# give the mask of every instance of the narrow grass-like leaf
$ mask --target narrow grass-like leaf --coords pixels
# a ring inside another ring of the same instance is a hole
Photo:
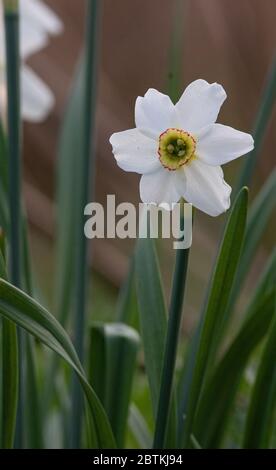
[[[7,146],[6,137],[4,133],[4,128],[3,130],[1,119],[0,120],[0,226],[7,234],[8,226],[8,216],[9,218],[8,209],[8,199],[7,195],[8,193],[8,169],[7,150]]]
[[[2,418],[3,422],[2,437],[2,443],[1,447],[6,449],[13,448],[15,428],[18,393],[18,358],[17,335],[15,323],[5,318],[2,323],[2,387],[3,385],[2,394]]]
[[[0,225],[7,233],[8,224],[8,220],[9,216],[8,209],[6,194],[2,185],[0,183]]]
[[[257,115],[253,133],[254,139],[254,148],[250,154],[244,159],[242,168],[233,194],[236,195],[242,186],[250,184],[256,163],[260,150],[264,140],[265,134],[271,115],[274,106],[276,95],[276,56],[274,56],[265,85],[263,95],[261,98],[259,110]]]
[[[79,379],[88,402],[91,420],[97,440],[89,443],[92,447],[105,448],[113,448],[115,444],[113,436],[109,422],[97,396],[87,381],[78,357],[69,337],[57,320],[45,309],[27,295],[4,280],[0,280],[0,314],[12,321],[26,330],[59,355],[74,369]]]
[[[2,401],[2,436],[1,447],[7,449],[13,447],[16,421],[16,417],[18,394],[18,349],[16,325],[8,319],[2,319],[2,382],[1,380],[2,391],[1,395]],[[0,278],[5,279],[7,278],[6,268],[4,259],[5,253],[5,248],[4,235],[0,232]]]
[[[215,359],[221,345],[221,341],[223,337],[223,333],[226,329],[233,311],[235,304],[254,258],[258,245],[269,220],[275,208],[276,194],[276,170],[274,170],[255,199],[249,212],[243,247],[239,263],[231,290],[227,307],[225,311],[220,334],[214,341],[212,354]]]
[[[274,309],[276,254],[275,252],[257,286],[256,291],[249,304],[245,313],[246,319],[239,332],[230,345],[214,371],[209,378],[204,389],[201,397],[195,425],[194,433],[205,448],[211,447],[216,449],[220,445],[226,428],[228,415],[232,405],[243,373],[249,358],[251,354],[267,332],[270,325]]]
[[[96,81],[99,16],[100,0],[93,1],[87,1],[87,10],[86,15],[87,25],[84,52],[68,111],[63,131],[60,150],[58,199],[59,203],[59,239],[58,246],[59,250],[58,269],[57,311],[62,324],[65,324],[69,312],[74,310],[74,339],[79,356],[82,362],[84,353],[85,315],[86,309],[86,285],[88,269],[87,254],[87,241],[83,231],[84,217],[83,213],[85,205],[89,202],[89,197],[91,176],[90,172],[95,155],[94,142],[94,128],[96,104]],[[81,433],[81,395],[77,383],[73,379],[72,396],[73,401],[72,410],[72,435],[71,444],[74,448],[79,446]],[[51,374],[55,368],[55,364],[50,369]]]
[[[75,228],[77,223],[76,204],[76,198],[78,190],[76,176],[79,152],[83,147],[82,138],[83,132],[81,132],[82,120],[83,98],[83,79],[84,67],[83,60],[77,70],[75,82],[65,116],[61,138],[58,163],[57,200],[57,206],[58,210],[57,219],[57,272],[56,309],[58,317],[62,325],[66,324],[70,311],[74,291],[73,287],[74,279],[73,275],[76,256],[76,232]],[[78,132],[75,124],[78,123]]]
[[[39,449],[43,448],[43,435],[42,402],[38,387],[38,379],[36,363],[35,344],[34,338],[30,335],[26,335],[25,340],[26,359],[25,364],[25,391],[27,399],[25,405],[26,433],[25,431],[27,447]],[[26,215],[22,215],[22,284],[24,292],[33,297],[34,293],[33,282],[33,276],[29,246]]]
[[[195,330],[193,334],[187,350],[180,374],[179,380],[177,386],[177,440],[179,448],[182,444],[184,427],[184,423],[187,415],[187,410],[190,392],[190,389],[193,377],[193,373],[195,365],[197,352],[199,345],[200,337],[204,319],[201,315],[200,321]]]
[[[76,176],[79,153],[83,145],[82,137],[83,113],[83,83],[84,65],[82,60],[76,71],[74,83],[70,98],[64,118],[60,144],[59,148],[57,188],[57,236],[56,257],[57,261],[56,266],[55,299],[55,313],[61,325],[65,327],[69,319],[73,309],[74,289],[74,277],[76,257],[76,248],[77,244],[76,227],[78,223],[77,204],[78,185]],[[49,361],[44,399],[46,409],[51,401],[54,388],[59,360],[57,356],[53,355]]]
[[[117,316],[118,322],[126,323],[131,326],[136,327],[138,320],[138,311],[137,298],[135,286],[135,260],[133,256],[130,261],[129,267],[126,279],[122,286],[120,290],[118,302],[117,312]]]
[[[181,319],[183,304],[189,255],[189,249],[177,249],[170,306],[165,349],[164,354],[163,366],[157,415],[156,420],[154,442],[154,448],[163,448],[168,422],[169,413],[173,388],[173,383],[178,341],[181,324]],[[184,217],[180,222],[183,230]]]
[[[156,414],[159,395],[160,383],[162,368],[162,363],[165,341],[167,322],[166,308],[162,286],[156,251],[153,240],[149,238],[140,238],[137,243],[136,252],[136,260],[135,262],[137,291],[140,317],[140,325],[145,357],[146,369],[150,387],[150,390],[154,414]]]
[[[181,0],[175,0],[173,7],[173,13],[171,33],[171,42],[169,50],[169,58],[168,69],[169,71],[167,87],[167,92],[173,102],[176,102],[180,97],[182,86],[182,67],[184,62],[183,55],[183,36],[185,25],[185,21],[186,7],[185,3]],[[178,19],[181,18],[181,21]]]
[[[209,380],[204,391],[199,408],[194,433],[202,444],[204,448],[219,448],[226,429],[227,419],[244,370],[251,353],[259,343],[266,333],[269,327],[273,314],[275,292],[270,292],[263,297],[261,302],[256,310],[256,315],[252,316],[246,323],[219,364],[216,370]]]
[[[244,448],[256,449],[269,448],[271,435],[271,428],[276,402],[276,314],[274,317],[259,366],[252,394],[246,421],[246,425],[243,444]]]
[[[90,332],[90,371],[89,375],[91,383],[95,391],[102,402],[110,421],[117,444],[119,448],[123,448],[124,444],[133,377],[135,372],[136,358],[139,345],[139,335],[134,329],[120,323],[102,324],[97,323],[92,326]]]
[[[141,449],[150,449],[152,445],[153,438],[145,421],[144,418],[137,407],[133,403],[130,407],[129,418],[128,417],[129,428],[134,437]]]
[[[239,265],[231,292],[231,295],[229,300],[228,309],[232,309],[240,291],[254,257],[258,245],[265,229],[266,229],[268,221],[275,207],[276,195],[276,170],[274,170],[256,197],[249,211],[244,245],[241,256]]]
[[[8,170],[7,151],[7,144],[4,129],[0,118],[0,177],[1,185],[6,192],[8,188]]]
[[[206,379],[208,368],[210,367],[209,356],[212,349],[212,340],[218,334],[229,297],[229,293],[232,285],[242,246],[244,235],[246,221],[248,194],[247,188],[242,188],[235,201],[229,217],[221,245],[214,272],[200,336],[198,348],[191,386],[186,419],[184,425],[184,447],[191,446],[190,437],[192,432],[195,415],[198,402],[204,381]],[[197,434],[193,435],[197,438]]]
[[[167,320],[166,309],[159,267],[157,256],[153,239],[147,238],[140,238],[137,242],[135,264],[137,294],[138,300],[140,319],[140,326],[145,358],[146,370],[149,383],[154,416],[156,416],[158,403],[165,346],[165,342],[167,326]],[[173,401],[167,435],[167,446],[172,448],[175,446],[176,432],[175,399]]]
[[[43,427],[41,413],[42,404],[39,398],[40,397],[38,389],[34,347],[35,349],[34,339],[28,335],[25,342],[26,350],[26,384],[25,382],[27,402],[25,407],[26,421],[27,425],[26,434],[27,447],[33,449],[43,449]]]
[[[36,373],[35,358],[33,342],[33,338],[28,336],[25,341],[26,345],[26,354],[25,369],[27,380],[25,384],[26,388],[26,393],[29,398],[24,407],[27,421],[25,436],[28,442],[29,448],[42,448],[42,423],[40,419],[40,415],[37,385],[36,380]],[[7,151],[6,138],[0,122],[0,224],[6,233],[9,233],[8,193],[8,176]],[[28,240],[26,215],[24,215],[24,211],[21,207],[21,216],[22,244],[21,248],[22,252],[21,277],[23,290],[30,295],[33,293],[31,264]],[[33,407],[36,402],[37,408]]]

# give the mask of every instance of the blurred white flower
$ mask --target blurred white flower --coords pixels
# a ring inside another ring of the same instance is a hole
[[[135,111],[136,128],[113,134],[110,139],[117,164],[124,170],[142,174],[140,182],[140,197],[143,202],[160,204],[165,203],[171,204],[178,202],[181,197],[199,209],[212,216],[216,216],[229,209],[230,201],[231,187],[224,181],[223,172],[220,166],[252,150],[255,145],[252,136],[234,129],[230,127],[215,123],[222,105],[227,96],[222,86],[216,83],[211,84],[201,79],[193,82],[187,87],[177,104],[173,105],[169,97],[153,89],[149,89],[144,97],[137,97]]]
[[[51,35],[56,35],[61,33],[63,29],[63,24],[54,12],[40,0],[20,0],[20,54],[22,63],[21,70],[21,101],[22,115],[24,119],[37,122],[44,120],[47,116],[54,105],[55,100],[52,92],[48,86],[33,72],[31,68],[24,63],[28,57],[45,47],[49,42]],[[5,39],[3,19],[3,8],[1,0],[0,3],[0,109],[2,114],[6,104],[5,51]]]

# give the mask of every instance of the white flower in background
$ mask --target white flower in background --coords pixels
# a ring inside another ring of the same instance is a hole
[[[42,49],[49,43],[50,36],[60,34],[63,29],[63,24],[54,12],[40,0],[20,0],[20,54],[22,63],[21,72],[21,101],[22,115],[24,119],[37,122],[44,120],[54,105],[55,100],[52,92],[46,84],[24,63],[28,57]],[[5,39],[3,19],[3,8],[1,0],[0,3],[0,109],[2,114],[6,104],[5,49]]]
[[[217,216],[229,208],[230,202],[231,187],[224,181],[223,172],[220,166],[252,150],[254,145],[252,136],[227,126],[215,123],[222,105],[226,98],[226,93],[222,86],[216,83],[210,84],[204,80],[199,79],[191,83],[186,89],[177,104],[173,105],[169,97],[153,89],[149,89],[144,97],[137,97],[135,111],[136,128],[113,134],[110,139],[117,164],[124,170],[142,174],[140,182],[140,198],[145,203],[153,203],[157,204],[166,203],[171,205],[177,202],[182,197],[197,208],[212,216]]]

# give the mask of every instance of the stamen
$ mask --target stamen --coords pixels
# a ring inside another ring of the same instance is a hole
[[[183,130],[175,128],[169,128],[159,136],[159,146],[158,150],[159,156],[160,161],[164,167],[169,170],[178,170],[182,166],[188,164],[191,159],[194,158],[194,154],[196,149],[196,142],[193,136],[187,132]]]
[[[172,144],[169,144],[167,147],[167,149],[170,154],[174,153],[175,148],[174,147]]]

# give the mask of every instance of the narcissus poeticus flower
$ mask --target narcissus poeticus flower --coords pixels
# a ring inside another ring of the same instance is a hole
[[[181,197],[199,209],[212,216],[216,216],[229,209],[230,201],[231,187],[225,182],[221,165],[249,152],[254,148],[254,142],[251,135],[221,124],[216,123],[217,118],[221,107],[226,98],[226,93],[222,86],[216,83],[210,84],[204,80],[199,79],[191,83],[186,89],[180,99],[175,105],[171,102],[170,98],[154,89],[149,89],[144,97],[137,97],[135,111],[136,128],[112,134],[110,140],[117,163],[123,170],[142,174],[140,182],[140,197],[143,202],[159,204],[163,203],[172,204],[178,202]]]

